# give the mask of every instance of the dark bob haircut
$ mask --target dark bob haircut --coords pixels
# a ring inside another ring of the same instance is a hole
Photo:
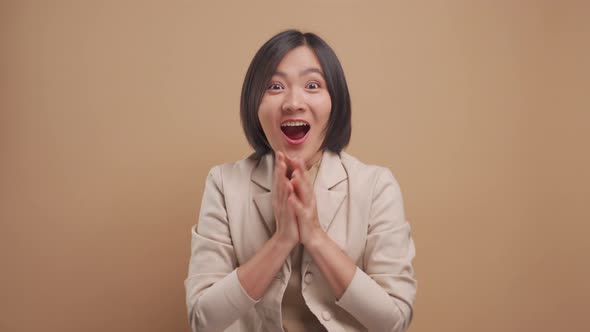
[[[308,46],[317,56],[323,71],[332,106],[328,122],[325,131],[325,136],[321,149],[326,149],[338,153],[349,144],[351,133],[351,105],[349,93],[344,73],[337,56],[327,43],[318,36],[312,33],[305,33],[295,30],[287,30],[276,35],[266,42],[256,53],[249,67],[244,80],[241,93],[240,112],[242,126],[249,144],[254,148],[255,152],[251,157],[257,159],[272,150],[267,138],[263,131],[258,115],[259,106],[270,80],[282,58],[291,50],[300,46]]]

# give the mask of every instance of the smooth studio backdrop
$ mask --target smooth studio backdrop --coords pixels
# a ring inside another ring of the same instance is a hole
[[[417,247],[416,269],[419,285],[412,332],[584,331],[590,324],[587,312],[590,299],[590,211],[590,105],[588,98],[590,83],[590,7],[586,1],[255,1],[30,1],[0,1],[0,148],[0,330],[9,332],[34,331],[188,331],[183,285],[189,257],[191,226],[196,223],[206,172],[214,165],[243,158],[250,153],[239,122],[239,98],[242,81],[251,58],[264,41],[282,29],[297,28],[318,33],[334,47],[345,69],[353,102],[353,136],[348,152],[365,162],[389,166],[400,182]]]

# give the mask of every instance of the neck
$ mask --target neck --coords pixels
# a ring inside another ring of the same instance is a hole
[[[306,162],[306,170],[308,170],[316,164],[321,160],[323,154],[323,150],[321,150],[319,151],[307,161]]]

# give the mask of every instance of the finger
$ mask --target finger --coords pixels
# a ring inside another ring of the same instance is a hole
[[[288,198],[294,191],[294,189],[293,184],[292,184],[287,180],[285,178],[284,189],[284,202],[286,202]]]
[[[281,167],[284,163],[285,161],[285,157],[283,153],[282,152],[278,152],[276,153],[275,164],[275,172],[277,173],[276,176],[279,177],[282,175],[281,172]]]
[[[291,184],[294,189],[294,192],[300,200],[305,201],[305,195],[302,188],[303,185],[301,180],[302,178],[300,174],[300,171],[298,169],[293,172],[293,175],[290,181]]]
[[[284,161],[284,155],[282,155],[280,161],[279,167],[279,171],[277,177],[278,185],[278,189],[280,193],[280,197],[281,201],[283,201],[287,199],[287,191],[286,184],[288,181],[286,177],[285,176],[286,169],[286,165]]]
[[[280,157],[279,162],[281,167],[280,178],[285,177],[287,167],[288,167],[287,163],[286,156],[283,152],[279,152]]]
[[[272,198],[273,205],[279,205],[276,203],[280,202],[279,195],[278,175],[280,170],[280,166],[279,157],[278,153],[275,153],[274,157],[274,167],[272,179],[272,184],[271,188]]]
[[[288,156],[289,155],[284,154],[284,159],[286,163],[287,167],[287,170],[286,175],[288,179],[291,179],[293,170],[294,170],[294,163],[293,159]]]
[[[282,177],[281,175],[279,180],[281,183],[283,194],[283,199],[286,203],[289,195],[294,192],[294,187],[289,178],[285,175],[287,171],[287,163],[283,160],[282,167],[281,171],[283,175]]]
[[[295,194],[294,193],[294,192],[292,184],[288,183],[287,183],[286,187],[287,187],[286,191],[285,198],[282,202],[282,204],[284,208],[287,212],[289,214],[293,214],[290,203],[289,202],[289,197]]]
[[[275,187],[276,189],[278,182],[278,175],[280,164],[279,158],[279,154],[277,152],[275,155],[275,161],[273,173],[273,187]]]
[[[303,205],[296,195],[292,194],[288,197],[288,201],[289,205],[293,211],[298,220],[300,220],[303,216],[304,209]]]
[[[277,152],[277,164],[275,178],[275,189],[277,193],[277,199],[282,202],[287,198],[286,194],[285,185],[286,180],[284,175],[285,173],[286,165],[285,167],[284,154],[281,152]]]
[[[308,204],[312,198],[313,192],[311,185],[308,180],[302,172],[299,167],[294,173],[292,180],[291,180],[296,193],[299,198],[304,204]]]

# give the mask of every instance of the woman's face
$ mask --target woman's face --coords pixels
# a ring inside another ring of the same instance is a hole
[[[300,46],[288,52],[280,62],[267,87],[258,110],[258,116],[265,134],[272,148],[276,152],[283,151],[289,158],[299,158],[305,161],[308,168],[319,160],[321,156],[320,148],[324,139],[324,133],[331,110],[331,99],[327,89],[321,66],[314,52],[308,46]]]

